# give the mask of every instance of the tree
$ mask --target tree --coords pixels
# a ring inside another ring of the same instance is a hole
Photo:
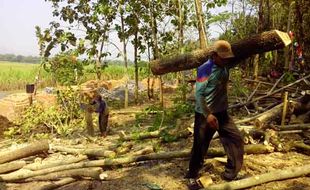
[[[45,40],[49,43],[46,47],[44,57],[48,57],[50,54],[50,50],[54,48],[59,44],[62,52],[69,48],[75,48],[78,55],[82,55],[86,54],[91,61],[95,56],[94,67],[96,73],[97,79],[101,79],[101,72],[103,68],[102,61],[103,58],[109,55],[109,52],[103,52],[104,45],[108,40],[110,28],[115,17],[116,11],[114,1],[104,0],[99,0],[95,1],[89,0],[83,0],[79,1],[73,0],[46,0],[52,3],[53,9],[53,16],[57,17],[70,26],[63,27],[57,22],[50,22],[50,28],[46,30],[49,35]],[[76,32],[70,32],[73,30],[79,30]],[[78,38],[77,36],[83,36]]]

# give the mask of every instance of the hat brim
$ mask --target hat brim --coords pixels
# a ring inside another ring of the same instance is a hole
[[[233,53],[234,52],[220,52],[216,53],[222,58],[224,59],[228,58],[232,58],[235,57]]]

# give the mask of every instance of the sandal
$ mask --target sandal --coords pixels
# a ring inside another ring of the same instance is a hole
[[[196,181],[196,179],[192,178],[191,179],[190,177],[189,182],[187,185],[188,189],[191,190],[198,190],[202,188],[203,188],[201,184]]]

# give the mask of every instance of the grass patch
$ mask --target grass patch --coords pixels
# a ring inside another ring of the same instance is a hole
[[[25,85],[29,83],[33,83],[35,82],[35,78],[38,74],[40,64],[17,63],[11,62],[4,62],[0,61],[0,91],[4,91],[17,90],[25,89]],[[41,86],[47,86],[53,83],[52,82],[52,81],[48,74],[43,69],[42,72],[40,80],[42,80]]]

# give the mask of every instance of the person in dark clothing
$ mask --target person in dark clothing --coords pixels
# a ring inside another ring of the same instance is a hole
[[[223,40],[217,40],[212,47],[211,59],[210,59],[198,68],[197,76],[195,97],[196,101],[195,110],[194,137],[194,141],[192,149],[192,152],[189,164],[189,170],[185,177],[186,178],[194,179],[198,178],[199,171],[203,165],[203,160],[213,136],[216,130],[219,134],[221,142],[227,155],[227,163],[225,167],[225,171],[221,176],[226,180],[233,180],[241,169],[243,161],[244,147],[243,139],[240,132],[235,125],[232,119],[228,114],[227,110],[228,108],[227,85],[229,78],[229,70],[233,65],[229,61],[234,55],[228,42]],[[196,189],[194,188],[188,187],[191,189]]]
[[[102,98],[101,95],[96,95],[92,103],[90,104],[95,105],[95,112],[98,113],[98,123],[101,135],[101,136],[105,137],[107,134],[108,120],[109,116],[109,112],[107,104]]]

